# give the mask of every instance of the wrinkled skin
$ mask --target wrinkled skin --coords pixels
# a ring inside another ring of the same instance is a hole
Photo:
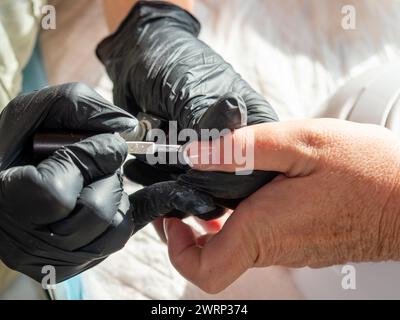
[[[231,138],[240,140],[248,129],[254,129],[256,155],[255,166],[258,170],[271,170],[284,173],[242,202],[217,234],[197,237],[188,225],[174,218],[165,219],[170,258],[173,264],[182,275],[206,291],[216,293],[227,287],[249,268],[276,265],[291,267],[323,267],[351,262],[366,262],[392,260],[400,260],[400,138],[386,129],[375,125],[359,124],[334,119],[315,119],[263,124],[237,130]],[[236,170],[234,165],[196,165],[199,170],[219,170],[229,172]]]
[[[189,128],[198,131],[202,129],[235,129],[254,124],[277,121],[278,117],[267,101],[257,93],[217,53],[197,38],[201,25],[192,15],[176,6],[163,2],[145,2],[141,1],[132,10],[115,34],[104,40],[98,47],[97,52],[98,56],[105,66],[114,84],[114,102],[135,115],[142,111],[168,121],[177,121],[178,130]],[[218,216],[224,211],[220,206],[235,207],[240,200],[247,197],[276,176],[274,172],[255,172],[249,176],[237,176],[233,174],[220,172],[206,173],[192,170],[188,167],[150,166],[138,159],[130,161],[125,167],[125,173],[129,178],[149,187],[131,197],[145,197],[150,203],[140,208],[151,208],[157,212],[142,212],[137,206],[134,211],[135,216],[140,219],[150,220],[150,216],[161,216],[171,212],[178,215],[187,212],[209,219]],[[193,197],[200,194],[189,190],[196,190],[213,197],[215,202],[203,208],[196,207],[198,201]],[[171,195],[181,192],[183,187],[191,197],[171,197]]]
[[[134,228],[128,197],[123,191],[121,175],[119,169],[127,155],[127,147],[123,139],[114,133],[133,130],[137,124],[137,120],[125,111],[110,104],[88,87],[81,84],[74,83],[50,87],[25,95],[20,96],[11,101],[0,115],[0,259],[11,268],[26,274],[38,281],[44,276],[41,272],[44,265],[55,266],[57,283],[66,279],[99,263],[112,253],[122,248],[131,235]],[[90,131],[96,135],[78,143],[61,148],[48,158],[39,163],[32,156],[32,137],[37,130]]]

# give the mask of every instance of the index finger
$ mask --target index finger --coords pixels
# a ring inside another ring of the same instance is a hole
[[[286,122],[266,123],[247,127],[235,130],[217,140],[211,141],[201,141],[190,144],[185,150],[188,159],[191,165],[195,169],[205,171],[237,172],[248,170],[253,170],[272,171],[284,173],[290,175],[300,175],[313,169],[315,162],[313,162],[314,150],[312,143],[311,132],[303,128],[302,121],[290,121]]]

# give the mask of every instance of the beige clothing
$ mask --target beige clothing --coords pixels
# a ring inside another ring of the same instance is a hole
[[[8,102],[20,92],[22,83],[22,71],[29,59],[33,49],[39,29],[41,12],[41,8],[45,4],[45,0],[1,0],[0,3],[0,93],[0,110],[2,110]]]

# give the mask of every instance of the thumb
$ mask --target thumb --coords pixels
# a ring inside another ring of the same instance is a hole
[[[300,176],[307,175],[316,169],[317,163],[316,151],[318,146],[321,142],[320,139],[316,139],[315,130],[309,128],[309,121],[306,127],[303,121],[288,121],[286,122],[266,123],[238,129],[214,141],[197,141],[190,144],[185,148],[185,153],[188,161],[194,169],[205,171],[213,171],[232,172],[253,170],[272,171],[284,173],[288,176]]]
[[[174,266],[184,277],[203,290],[209,293],[216,293],[224,289],[234,281],[249,268],[252,267],[257,259],[257,242],[251,229],[252,223],[244,223],[243,218],[246,215],[237,215],[234,213],[227,221],[221,230],[202,246],[195,234],[190,227],[180,220],[175,218],[167,218],[165,221],[165,233],[168,240],[168,244],[169,254],[171,262]]]

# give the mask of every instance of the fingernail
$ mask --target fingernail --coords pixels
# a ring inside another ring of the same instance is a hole
[[[184,158],[188,165],[193,168],[199,168],[208,169],[213,167],[212,160],[213,150],[213,146],[208,143],[204,142],[194,142],[184,149]]]
[[[164,218],[163,221],[163,226],[164,234],[167,242],[168,244],[168,231],[167,233],[168,225],[168,220],[169,220],[168,218]]]

